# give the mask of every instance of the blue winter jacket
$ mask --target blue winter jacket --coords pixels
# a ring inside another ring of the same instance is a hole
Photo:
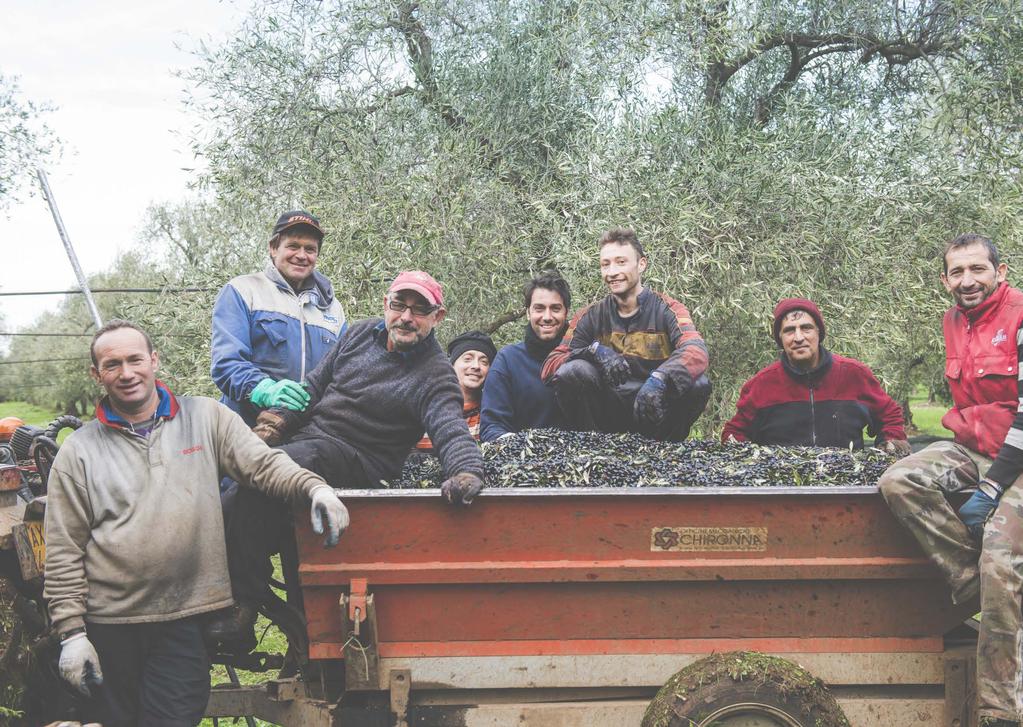
[[[211,375],[218,388],[223,392],[222,402],[241,415],[250,426],[254,425],[259,409],[248,400],[252,390],[262,379],[303,381],[347,329],[344,312],[327,278],[315,271],[307,281],[308,286],[297,295],[271,262],[263,272],[239,276],[231,280],[219,293],[214,306],[212,324]]]
[[[529,352],[526,342],[519,342],[502,348],[498,353],[488,372],[484,385],[480,426],[480,439],[485,442],[495,440],[504,434],[533,428],[558,427],[562,426],[562,418],[552,389],[544,384],[539,375],[545,356],[560,340],[548,343],[542,350]]]

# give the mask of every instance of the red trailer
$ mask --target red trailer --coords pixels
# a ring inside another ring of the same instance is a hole
[[[345,493],[352,523],[337,549],[326,550],[303,523],[299,530],[300,574],[308,623],[309,653],[319,678],[275,681],[265,687],[214,690],[209,715],[255,714],[281,724],[334,725],[639,725],[650,699],[675,672],[713,653],[749,650],[783,657],[826,683],[853,727],[900,727],[912,725],[972,725],[974,634],[963,623],[978,610],[977,602],[954,607],[938,573],[894,519],[874,487],[486,489],[468,509],[445,505],[437,490],[364,490]],[[800,727],[798,718],[754,705],[730,711],[714,725]]]

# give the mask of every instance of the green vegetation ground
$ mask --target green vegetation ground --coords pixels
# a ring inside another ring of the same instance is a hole
[[[938,403],[929,404],[925,391],[919,388],[909,400],[913,424],[917,431],[909,434],[928,435],[942,437],[951,437],[952,433],[941,425],[941,419],[948,410],[948,406]]]
[[[23,420],[26,424],[43,427],[47,425],[61,414],[60,412],[21,401],[5,401],[0,403],[0,419],[11,416],[17,417]],[[60,445],[73,430],[65,429],[58,434],[57,441]]]
[[[18,417],[28,424],[39,426],[44,426],[58,416],[59,412],[22,401],[5,401],[0,403],[0,419],[7,417]]]

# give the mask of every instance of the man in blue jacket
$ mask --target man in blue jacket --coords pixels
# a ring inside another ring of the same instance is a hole
[[[525,287],[524,295],[528,321],[523,341],[501,348],[491,366],[483,390],[480,436],[482,441],[493,441],[507,434],[518,432],[524,429],[561,426],[562,420],[552,389],[544,384],[540,376],[541,367],[548,354],[560,344],[566,329],[566,321],[571,302],[569,284],[558,273],[546,272],[532,279]]]
[[[257,414],[265,408],[280,407],[300,412],[308,406],[309,396],[302,385],[306,376],[328,352],[347,327],[343,309],[335,298],[331,282],[314,270],[324,234],[318,219],[307,211],[296,210],[283,213],[276,222],[269,243],[270,262],[263,271],[234,278],[220,292],[215,302],[212,323],[212,378],[223,394],[221,401],[240,415],[250,427],[255,426]]]

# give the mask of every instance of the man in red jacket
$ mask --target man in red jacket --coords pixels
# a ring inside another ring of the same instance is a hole
[[[819,309],[811,300],[790,297],[779,302],[774,310],[773,336],[782,350],[778,360],[760,371],[742,386],[735,416],[723,427],[722,440],[751,441],[758,444],[832,447],[861,449],[864,445],[862,430],[875,437],[875,444],[903,457],[910,452],[903,426],[903,413],[898,405],[883,389],[868,367],[859,361],[833,354],[824,347],[825,325]]]
[[[1023,488],[1018,481],[1023,470],[1023,391],[1018,373],[1023,347],[1023,293],[1005,283],[1007,269],[991,239],[967,233],[952,240],[945,246],[942,282],[956,302],[942,320],[946,349],[946,374],[954,404],[941,423],[955,434],[954,442],[939,442],[892,465],[878,483],[893,513],[914,536],[951,585],[953,602],[964,603],[981,594],[981,612],[977,662],[978,704],[982,724],[1001,727],[1018,726],[1023,716],[1023,688],[1019,645],[1023,636]],[[946,495],[975,488],[974,493],[956,515]]]

